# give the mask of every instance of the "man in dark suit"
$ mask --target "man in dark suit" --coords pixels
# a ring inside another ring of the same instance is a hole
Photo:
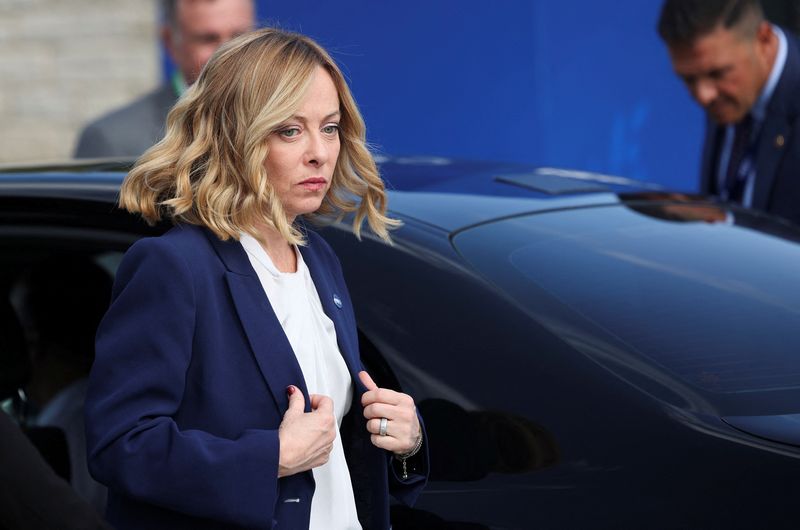
[[[800,48],[796,38],[766,21],[758,0],[665,0],[658,25],[659,33],[667,45],[675,72],[686,84],[692,96],[707,112],[707,125],[701,173],[701,191],[725,200],[771,213],[795,222],[800,222],[800,134],[794,134],[795,121],[800,110]]]
[[[163,137],[167,113],[183,91],[196,80],[202,68],[216,49],[225,42],[254,28],[255,22],[255,8],[252,0],[163,0],[162,5],[164,23],[161,29],[161,37],[164,45],[178,70],[170,81],[129,104],[105,115],[88,124],[80,134],[74,156],[80,158],[127,156],[138,156]]]

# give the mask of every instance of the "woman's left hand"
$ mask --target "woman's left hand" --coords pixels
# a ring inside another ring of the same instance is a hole
[[[388,389],[378,387],[366,371],[361,371],[358,376],[367,389],[362,398],[362,405],[364,409],[364,415],[367,420],[367,429],[371,434],[371,441],[375,446],[392,452],[399,455],[407,453],[414,449],[421,431],[414,401],[409,395]],[[380,434],[382,418],[387,420],[384,435]]]

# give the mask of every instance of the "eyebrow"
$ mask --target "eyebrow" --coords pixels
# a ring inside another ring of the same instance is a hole
[[[333,112],[332,112],[324,117],[321,121],[326,121],[341,115],[341,111],[337,110]],[[293,116],[293,118],[304,122],[308,121],[306,117],[302,115],[297,114]]]

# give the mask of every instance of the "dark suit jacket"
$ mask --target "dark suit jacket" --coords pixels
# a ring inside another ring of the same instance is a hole
[[[769,103],[756,148],[756,179],[753,190],[752,207],[800,223],[800,132],[797,121],[800,110],[800,43],[796,37],[784,29],[787,39],[788,49],[785,67]],[[719,155],[723,142],[725,128],[708,120],[703,153],[701,175],[701,193],[718,194],[717,183],[717,171]]]
[[[44,530],[57,528],[67,530],[110,529],[90,505],[85,502],[70,485],[56,474],[45,461],[35,447],[20,429],[4,412],[0,410],[0,529]]]
[[[125,106],[111,112],[86,125],[80,134],[74,154],[74,158],[133,157],[137,157],[150,147],[162,139],[165,132],[166,115],[177,100],[174,90],[171,85],[165,84]]]
[[[237,241],[222,242],[206,229],[186,225],[174,228],[162,237],[142,239],[130,248],[117,273],[112,304],[98,331],[96,360],[92,370],[86,408],[90,470],[99,481],[109,486],[108,520],[118,528],[278,528],[302,529],[308,526],[314,483],[311,471],[278,479],[278,427],[289,404],[285,389],[292,383],[303,391],[309,411],[308,392],[297,360],[242,246]],[[413,502],[426,481],[427,459],[423,456],[415,465],[418,472],[402,483],[388,453],[371,445],[359,401],[364,390],[356,375],[361,368],[353,310],[337,258],[319,235],[309,232],[307,247],[301,249],[327,315],[334,322],[340,349],[356,385],[353,403],[341,431],[354,486],[359,517],[364,528],[388,528],[388,491],[405,503]]]

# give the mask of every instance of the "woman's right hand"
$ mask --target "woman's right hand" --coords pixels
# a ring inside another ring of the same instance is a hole
[[[304,398],[302,393],[296,386],[286,388],[289,395],[289,406],[279,427],[279,439],[280,447],[278,477],[288,476],[320,466],[327,462],[336,436],[337,425],[333,411],[333,403],[330,397],[314,394],[310,395],[312,412],[304,413]]]

